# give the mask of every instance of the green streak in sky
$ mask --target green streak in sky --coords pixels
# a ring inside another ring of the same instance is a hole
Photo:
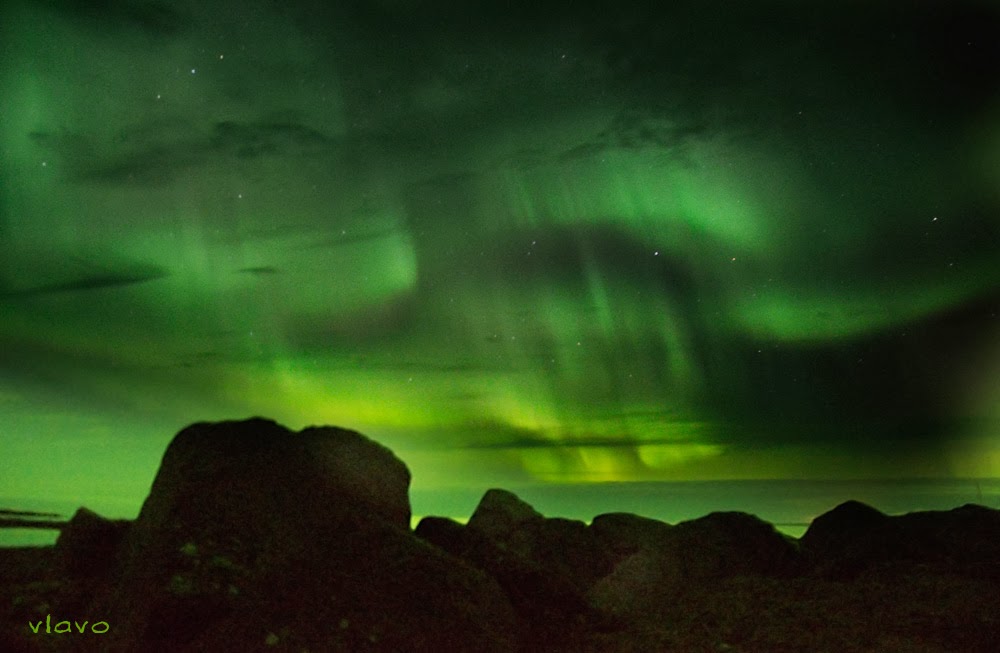
[[[612,149],[552,166],[510,170],[499,180],[508,210],[517,223],[531,225],[591,223],[617,225],[642,233],[652,249],[683,250],[692,236],[712,239],[739,249],[763,247],[770,235],[765,215],[775,200],[775,195],[764,195],[754,181],[765,173],[760,167],[776,169],[774,164],[732,152],[727,155],[716,152],[716,146],[706,146],[704,150],[691,154],[697,162],[656,151],[624,152]],[[718,159],[724,156],[730,158],[723,166]]]
[[[512,483],[569,483],[704,478],[1000,473],[997,385],[1000,341],[988,303],[1000,287],[997,215],[1000,198],[1000,112],[970,91],[962,113],[920,102],[926,66],[956,66],[916,49],[873,62],[878,73],[856,85],[855,52],[817,31],[819,50],[792,62],[784,45],[742,53],[748,42],[716,43],[680,62],[655,27],[619,28],[645,12],[624,2],[620,20],[557,31],[550,22],[512,38],[496,26],[460,38],[402,2],[398,32],[355,20],[353,10],[252,1],[245,7],[188,3],[185,26],[158,30],[139,24],[123,2],[99,2],[90,16],[75,2],[13,1],[0,8],[0,422],[19,433],[0,439],[0,459],[17,468],[0,476],[0,493],[99,494],[102,478],[136,460],[112,492],[141,494],[169,436],[193,420],[270,416],[295,428],[324,422],[361,430],[397,450],[423,488]],[[924,331],[933,356],[895,342],[897,332],[945,322],[967,309],[972,345]],[[942,423],[936,440],[901,463],[888,457],[909,445],[904,427],[927,411]],[[840,364],[869,343],[889,369]],[[714,18],[694,16],[690,28],[716,35]],[[911,358],[922,377],[896,383]],[[878,99],[857,92],[881,85]]]
[[[987,295],[1000,285],[1000,273],[993,261],[979,264],[967,262],[963,268],[953,273],[949,270],[941,278],[919,283],[887,285],[852,289],[837,295],[810,294],[809,290],[768,291],[750,299],[742,299],[734,304],[732,316],[737,329],[758,338],[785,341],[811,341],[818,342],[854,338],[901,327]]]

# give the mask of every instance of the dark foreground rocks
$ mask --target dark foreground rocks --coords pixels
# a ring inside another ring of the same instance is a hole
[[[522,652],[653,651],[1000,651],[1000,512],[979,506],[890,517],[858,502],[848,502],[817,518],[800,540],[787,537],[753,515],[721,512],[673,525],[626,513],[598,515],[590,523],[544,516],[509,491],[489,490],[467,524],[428,516],[411,532],[407,467],[388,450],[355,432],[328,427],[292,432],[266,419],[188,426],[171,442],[141,513],[134,522],[110,521],[82,508],[64,528],[55,547],[0,549],[0,651],[433,651]]]
[[[67,548],[72,563],[49,578],[52,599],[36,593],[42,588],[20,585],[21,595],[7,598],[4,629],[19,640],[6,646],[43,650],[56,646],[101,651],[477,651],[515,651],[521,634],[513,610],[495,579],[414,536],[410,531],[409,470],[390,451],[354,432],[335,428],[310,428],[296,434],[268,420],[193,425],[180,432],[169,446],[140,515],[119,540],[110,565],[105,545],[114,537],[93,523]],[[53,624],[68,619],[73,633],[36,635],[28,624],[48,616]],[[77,632],[74,620],[102,620],[110,625],[108,633]],[[80,563],[80,552],[90,548],[100,560],[91,567]],[[86,600],[80,599],[78,588],[87,588]],[[96,577],[91,571],[103,567],[107,571]]]

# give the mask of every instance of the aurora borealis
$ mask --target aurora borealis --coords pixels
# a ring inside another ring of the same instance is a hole
[[[999,477],[1000,458],[1000,8],[990,2],[627,2],[429,2],[407,0],[195,2],[13,0],[0,13],[0,495],[139,505],[170,436],[192,421],[266,415],[289,425],[334,424],[358,430],[391,447],[412,469],[415,497],[496,486],[730,479],[830,479]]]

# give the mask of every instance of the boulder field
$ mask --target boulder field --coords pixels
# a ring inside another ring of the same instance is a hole
[[[409,470],[392,452],[353,430],[317,426],[294,432],[268,419],[253,420],[194,424],[180,431],[168,446],[148,497],[135,521],[108,520],[83,507],[65,524],[55,547],[0,548],[0,651],[194,652],[199,651],[389,652],[782,651],[1000,651],[1000,511],[972,504],[948,511],[891,516],[851,500],[816,518],[801,539],[790,538],[751,514],[724,511],[674,525],[624,512],[595,516],[591,522],[546,517],[508,490],[487,491],[467,524],[430,516],[410,530]]]

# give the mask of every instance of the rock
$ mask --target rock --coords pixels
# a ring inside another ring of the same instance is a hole
[[[15,651],[68,650],[190,652],[208,650],[549,652],[667,650],[928,650],[997,650],[996,592],[1000,579],[1000,511],[969,505],[948,511],[891,516],[851,501],[816,519],[799,547],[768,524],[744,513],[717,513],[674,526],[624,513],[600,515],[588,527],[577,521],[543,517],[514,495],[494,493],[480,513],[486,524],[508,523],[509,529],[471,528],[445,518],[425,518],[413,534],[401,526],[400,465],[389,453],[355,433],[340,458],[335,434],[328,450],[322,441],[299,447],[298,435],[264,420],[199,426],[201,435],[170,450],[142,514],[121,540],[119,564],[107,574],[58,578],[55,552],[88,570],[114,559],[115,537],[107,537],[108,521],[82,510],[58,547],[0,550],[0,649]],[[112,630],[97,641],[38,637],[26,624],[45,616],[107,620]],[[357,468],[387,474],[384,488],[378,477],[350,475]]]
[[[843,503],[813,520],[801,539],[802,546],[812,554],[825,555],[843,550],[853,542],[864,536],[872,530],[887,523],[888,516],[874,508],[858,501],[851,500]]]
[[[496,579],[525,626],[525,650],[545,650],[555,645],[567,646],[573,636],[582,634],[587,627],[601,621],[601,616],[594,611],[579,588],[563,574],[492,540],[480,531],[447,519],[436,517],[428,517],[421,520],[415,533],[429,542],[462,559]]]
[[[559,518],[545,518],[530,505],[511,492],[505,490],[491,489],[484,495],[469,521],[468,528],[500,547],[515,553],[523,559],[572,584],[582,593],[600,578],[611,571],[612,561],[608,551],[582,521]]]
[[[411,476],[405,464],[388,449],[353,431],[331,427],[310,427],[301,431],[299,437],[305,441],[306,452],[320,467],[319,472],[336,479],[337,492],[387,520],[405,529],[410,530],[411,512],[408,493]]]
[[[58,572],[71,577],[90,577],[107,575],[115,565],[123,542],[127,533],[131,522],[124,520],[109,520],[82,506],[63,527],[54,547],[54,554]]]
[[[661,553],[651,548],[645,548],[635,552],[621,560],[610,573],[595,583],[588,592],[588,600],[597,608],[609,615],[635,617],[647,611],[649,607],[667,598],[664,585],[667,578],[666,565]]]
[[[0,547],[0,583],[17,583],[47,580],[54,576],[55,563],[54,548],[50,546],[25,546],[23,547]]]
[[[531,506],[509,491],[500,489],[490,489],[484,495],[468,522],[468,527],[494,541],[504,545],[514,544],[511,536],[527,524],[540,522],[545,518]]]
[[[741,576],[779,577],[792,575],[799,567],[799,555],[796,545],[766,522],[744,512],[715,513],[673,526],[623,515],[601,519],[593,529],[621,552],[635,551],[619,561],[611,572],[596,582],[590,589],[587,596],[595,606],[611,614],[633,618],[658,614],[659,607],[680,601],[690,589],[709,586],[725,579]],[[621,526],[621,534],[616,534],[613,525]]]
[[[635,617],[637,611],[642,610],[660,600],[665,579],[665,569],[664,552],[669,545],[673,526],[660,521],[628,513],[610,513],[599,515],[592,520],[589,528],[595,539],[608,553],[613,563],[611,571],[595,582],[589,589],[587,595],[591,604],[610,615]]]
[[[996,573],[1000,564],[1000,511],[975,504],[967,504],[949,511],[937,513],[939,522],[933,530],[933,539],[941,543],[945,558],[959,565],[984,566],[991,570],[994,579],[1000,580],[1000,576]],[[934,520],[935,513],[917,513],[900,516],[900,521],[905,525],[909,519],[919,523],[920,519]]]
[[[596,537],[594,533],[581,521],[558,518],[549,518],[528,529],[530,536],[529,557],[542,567],[572,583],[582,593],[586,593],[594,583],[612,571],[614,564],[610,552]]]
[[[476,537],[474,532],[471,536],[467,527],[451,519],[443,517],[430,516],[422,518],[414,532],[416,536],[457,556],[465,558],[467,551],[479,542],[486,540],[482,536]]]
[[[899,516],[889,516],[859,502],[849,501],[816,518],[801,539],[802,549],[814,574],[831,578],[849,579],[872,569],[904,565],[911,567],[915,565],[945,567],[953,571],[979,576],[983,574],[1000,576],[1000,565],[996,562],[1000,557],[1000,511],[970,504],[948,511],[921,511]]]
[[[509,491],[491,489],[484,496],[467,526],[438,518],[426,518],[418,525],[416,533],[492,576],[497,580],[527,628],[526,650],[549,650],[554,646],[560,646],[573,651],[575,639],[595,630],[613,629],[616,625],[592,607],[586,595],[590,587],[613,569],[611,555],[582,521],[557,518],[545,518],[531,506]]]
[[[618,560],[644,549],[655,549],[662,545],[669,537],[672,526],[661,521],[627,513],[609,513],[596,516],[589,526],[596,540]]]
[[[677,524],[670,532],[669,544],[665,550],[669,552],[672,564],[684,579],[701,582],[708,579],[751,575],[778,577],[790,575],[798,571],[800,559],[798,548],[792,539],[778,532],[773,525],[747,513],[737,512],[716,512],[701,518]]]
[[[875,541],[880,538],[872,535],[890,520],[889,516],[866,504],[851,499],[814,519],[800,541],[805,560],[815,573],[822,576],[848,578],[856,575],[873,562],[874,548],[880,546]]]
[[[981,506],[969,504],[947,511],[921,511],[890,517],[885,524],[872,532],[872,539],[880,539],[883,543],[877,548],[887,562],[948,568],[955,572],[977,575],[987,573],[995,577],[1000,564],[1000,512]]]
[[[483,651],[488,653],[665,650],[995,650],[998,639],[994,601],[1000,577],[1000,511],[969,505],[949,511],[890,516],[857,502],[847,502],[815,520],[799,543],[780,534],[771,525],[743,512],[716,513],[673,526],[622,512],[599,516],[590,523],[543,516],[512,493],[493,489],[484,496],[468,527],[444,518],[425,518],[414,533],[409,531],[408,470],[390,451],[355,432],[326,427],[293,432],[265,419],[193,425],[179,433],[170,445],[139,518],[132,524],[107,520],[84,508],[76,513],[54,547],[0,552],[0,648],[25,651],[72,650],[177,652],[247,650],[364,652]],[[42,639],[27,626],[40,617],[105,620],[112,628],[98,640]]]
[[[260,649],[334,651],[513,651],[519,644],[519,629],[511,606],[493,578],[415,537],[409,530],[408,469],[389,450],[352,431],[326,427],[294,433],[270,420],[191,425],[179,433],[168,447],[150,493],[128,537],[116,586],[95,601],[92,611],[115,625],[106,641],[108,650],[186,651]]]
[[[536,561],[498,545],[478,531],[444,518],[429,517],[422,520],[415,531],[416,535],[481,569],[498,580],[513,603],[526,618],[533,619],[537,616],[556,612],[571,613],[587,613],[586,602],[573,584],[561,575],[553,572]]]
[[[274,528],[259,518],[262,508],[267,515],[279,514],[306,527],[323,527],[345,511],[363,511],[408,530],[410,513],[408,494],[409,470],[391,451],[353,431],[330,427],[308,428],[297,434],[269,420],[257,418],[244,421],[191,425],[180,432],[169,445],[138,520],[140,530],[170,521],[172,513],[182,509],[187,519],[225,518],[228,528],[239,522],[250,537],[263,535]],[[199,509],[204,504],[212,510]]]

